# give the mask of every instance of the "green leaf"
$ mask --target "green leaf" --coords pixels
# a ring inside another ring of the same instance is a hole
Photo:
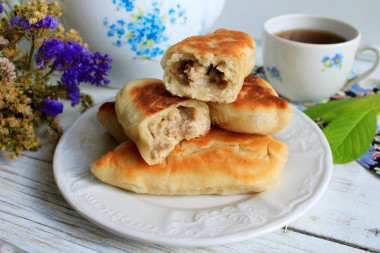
[[[342,105],[354,102],[354,99],[356,98],[349,98],[351,99],[346,99],[334,100],[326,103],[322,103],[309,108],[304,111],[303,112],[313,120],[316,120],[320,118],[326,113],[333,109]]]
[[[380,92],[379,94],[363,97],[363,99],[356,100],[352,103],[346,104],[333,109],[326,113],[322,116],[322,120],[326,122],[330,122],[331,121],[340,115],[344,113],[349,112],[358,108],[369,108],[373,109],[376,113],[380,113]]]
[[[336,164],[341,164],[350,162],[357,159],[365,153],[368,149],[376,133],[376,122],[377,120],[376,113],[373,109],[367,108],[356,108],[356,109],[342,114],[333,120],[323,131],[330,145],[333,157],[333,162]]]
[[[337,110],[342,107],[351,104],[359,102],[357,101],[366,100],[373,100],[367,104],[372,104],[373,101],[380,100],[380,93],[378,93],[373,95],[354,98],[336,100],[325,103],[319,104],[305,110],[304,113],[309,116],[312,120],[322,119],[326,113],[331,113],[334,111],[332,110]],[[358,107],[362,107],[362,104],[359,104]],[[380,111],[380,110],[376,109],[379,113]],[[367,103],[367,102],[363,102],[363,104]],[[355,108],[355,106],[352,107]],[[335,114],[338,115],[340,114]],[[326,117],[329,118],[331,117]]]

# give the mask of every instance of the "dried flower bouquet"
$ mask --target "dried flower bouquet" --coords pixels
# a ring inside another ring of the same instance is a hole
[[[56,116],[63,112],[62,100],[69,100],[73,106],[80,105],[82,112],[94,103],[89,95],[81,93],[79,85],[83,83],[89,83],[99,86],[107,86],[110,81],[106,78],[111,68],[111,60],[107,54],[103,55],[97,52],[93,54],[89,51],[88,47],[82,40],[78,32],[74,30],[66,31],[57,19],[62,13],[57,2],[47,2],[43,0],[32,0],[25,3],[21,3],[7,8],[7,1],[0,1],[0,101],[0,149],[9,151],[6,158],[12,159],[15,155],[19,156],[24,150],[37,150],[41,144],[35,132],[43,125],[47,126],[46,131],[53,141],[58,141],[63,131]],[[59,74],[59,80],[51,83],[51,76],[54,72]],[[21,46],[26,44],[29,49],[23,51]]]

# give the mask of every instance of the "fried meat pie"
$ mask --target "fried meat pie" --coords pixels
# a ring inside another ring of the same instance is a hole
[[[138,193],[165,195],[189,195],[210,194],[227,195],[260,192],[274,188],[280,181],[283,169],[288,158],[288,149],[285,144],[269,136],[257,135],[249,135],[230,132],[213,127],[207,135],[194,139],[182,141],[181,145],[177,145],[163,163],[150,166],[142,159],[136,146],[132,141],[125,141],[114,150],[109,152],[92,165],[91,170],[94,175],[105,183]]]
[[[164,54],[161,63],[164,70],[163,80],[168,91],[177,96],[193,98],[199,100],[207,102],[230,103],[235,100],[243,84],[244,79],[252,70],[255,64],[256,44],[252,37],[246,33],[223,29],[218,29],[213,33],[201,36],[196,36],[190,37],[170,47]]]
[[[206,134],[210,128],[210,123],[209,110],[206,103],[186,98],[177,97],[170,94],[166,89],[162,81],[158,79],[142,78],[127,83],[117,94],[116,99],[115,106],[117,117],[126,134],[137,146],[144,160],[150,165],[161,163],[169,154],[180,141],[184,139],[188,140]]]

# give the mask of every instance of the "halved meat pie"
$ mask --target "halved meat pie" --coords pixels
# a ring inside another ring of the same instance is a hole
[[[161,163],[181,140],[185,139],[188,140],[205,134],[209,131],[210,127],[209,109],[206,103],[186,98],[177,97],[170,94],[166,89],[162,81],[158,79],[142,78],[127,83],[119,92],[116,98],[115,107],[118,119],[127,135],[137,146],[144,160],[150,165]]]
[[[243,80],[252,70],[255,64],[256,48],[256,44],[252,37],[246,33],[223,29],[218,29],[214,33],[201,36],[196,36],[190,37],[172,46],[165,52],[161,62],[164,71],[164,75],[163,79],[166,87],[173,95],[192,98],[207,102],[230,103],[235,100],[243,84]]]

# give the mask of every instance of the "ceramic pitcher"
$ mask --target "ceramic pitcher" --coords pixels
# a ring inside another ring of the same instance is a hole
[[[116,87],[121,87],[127,82],[138,78],[147,77],[162,78],[163,73],[160,63],[164,51],[170,46],[189,36],[199,35],[206,32],[208,27],[213,23],[220,14],[224,5],[224,0],[121,0],[60,0],[59,3],[63,11],[62,21],[66,28],[73,28],[79,31],[83,39],[89,46],[92,52],[98,51],[104,54],[107,53],[113,60],[110,74],[111,86]]]

